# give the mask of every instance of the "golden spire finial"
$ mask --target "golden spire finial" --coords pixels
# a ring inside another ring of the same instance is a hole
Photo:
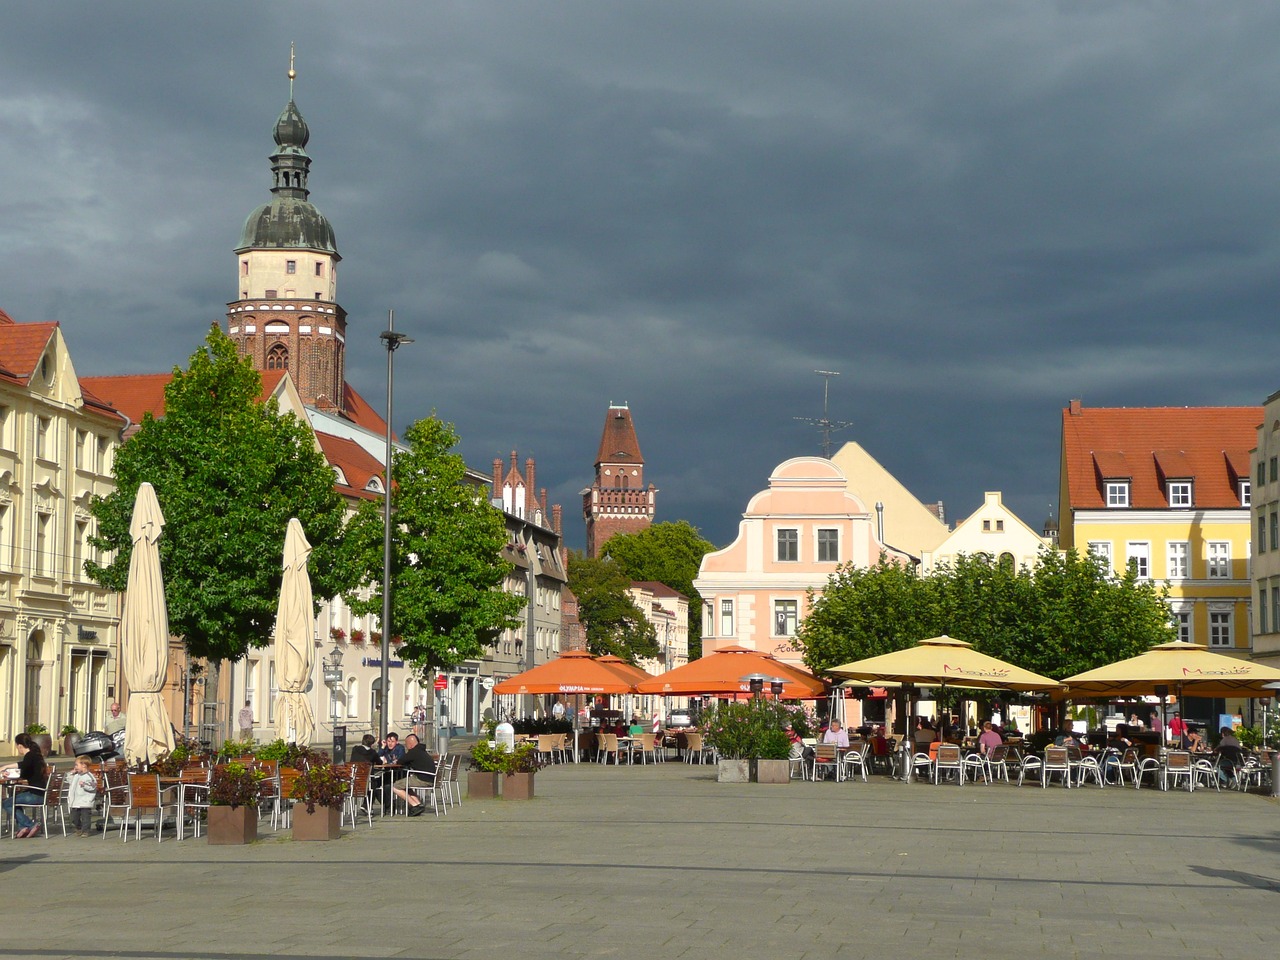
[[[296,71],[294,68],[295,55],[294,44],[291,40],[290,53],[290,61],[289,65],[288,76],[290,83],[290,100],[293,101],[293,82],[296,76]]]

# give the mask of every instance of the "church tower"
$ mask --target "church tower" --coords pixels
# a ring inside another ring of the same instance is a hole
[[[275,151],[270,157],[273,177],[272,199],[250,212],[235,250],[238,299],[228,304],[227,331],[242,355],[249,356],[259,371],[288,370],[305,405],[345,413],[344,364],[346,313],[336,301],[336,268],[340,258],[332,225],[309,200],[308,176],[311,161],[305,150],[310,131],[293,99],[293,53],[291,48],[289,76],[291,98],[274,125]]]
[[[583,491],[583,514],[586,525],[586,551],[588,557],[596,557],[608,539],[617,533],[636,533],[649,527],[653,523],[657,489],[651,484],[646,487],[644,483],[644,463],[628,404],[610,404],[607,412],[601,441],[595,464],[595,478],[592,486]]]

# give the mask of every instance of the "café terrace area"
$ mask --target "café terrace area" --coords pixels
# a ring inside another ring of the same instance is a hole
[[[1251,956],[1273,949],[1280,878],[1280,823],[1275,802],[1259,793],[911,784],[881,776],[842,782],[718,783],[714,766],[669,762],[643,765],[556,763],[537,772],[537,798],[523,802],[466,799],[442,818],[392,817],[345,831],[336,842],[309,845],[273,833],[246,847],[211,847],[201,842],[123,843],[95,839],[0,843],[0,869],[20,911],[25,901],[38,923],[9,925],[0,957],[243,958],[275,957],[536,958],[950,957]]]

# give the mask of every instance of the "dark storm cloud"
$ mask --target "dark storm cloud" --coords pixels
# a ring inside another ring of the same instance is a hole
[[[267,196],[271,126],[287,96],[287,43],[299,42],[297,100],[312,129],[312,199],[334,224],[343,258],[338,296],[351,315],[348,377],[380,406],[386,365],[376,337],[390,306],[417,342],[397,355],[397,424],[435,409],[460,427],[465,455],[478,468],[513,448],[539,459],[539,480],[566,509],[570,542],[581,541],[577,493],[587,482],[607,403],[631,402],[663,519],[688,518],[719,543],[733,536],[737,515],[781,459],[819,451],[819,434],[793,418],[821,415],[821,368],[843,372],[831,385],[832,416],[923,500],[943,500],[958,520],[994,488],[1034,526],[1056,501],[1060,408],[1075,395],[1094,405],[1258,403],[1278,386],[1267,349],[1277,294],[1277,13],[1259,6],[978,3],[563,3],[35,5],[8,10],[0,48],[0,305],[20,320],[61,319],[81,373],[159,370],[183,361],[235,292],[233,247],[247,212]]]

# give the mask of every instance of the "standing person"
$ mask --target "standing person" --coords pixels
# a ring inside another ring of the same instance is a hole
[[[555,721],[560,721],[564,719],[565,715],[565,705],[559,700],[557,700],[552,707],[552,716]]]
[[[1176,712],[1169,724],[1169,732],[1171,741],[1181,748],[1186,746],[1186,742],[1187,728],[1185,722],[1181,719],[1180,712]]]
[[[425,705],[420,703],[413,709],[411,717],[411,721],[414,732],[420,738],[425,737],[425,725],[427,717],[427,711]]]
[[[92,758],[82,755],[76,757],[72,772],[66,777],[67,801],[71,814],[72,826],[77,837],[85,837],[89,835],[91,828],[93,809],[97,788],[96,778],[89,769]]]
[[[15,794],[4,800],[3,809],[10,815],[14,830],[13,839],[23,839],[36,835],[39,829],[36,823],[23,808],[14,804],[37,804],[41,802],[43,791],[47,786],[48,772],[42,753],[32,737],[24,732],[15,736],[14,743],[19,756],[18,762],[5,765],[4,770],[17,769],[17,783],[35,788],[31,790],[17,790]]]
[[[250,701],[246,700],[243,707],[238,711],[237,718],[237,724],[239,732],[239,738],[242,740],[248,740],[252,739],[254,723],[254,716]]]
[[[1150,721],[1148,729],[1156,733],[1161,735],[1161,740],[1163,743],[1163,738],[1164,726],[1160,714],[1155,710],[1150,711]]]

